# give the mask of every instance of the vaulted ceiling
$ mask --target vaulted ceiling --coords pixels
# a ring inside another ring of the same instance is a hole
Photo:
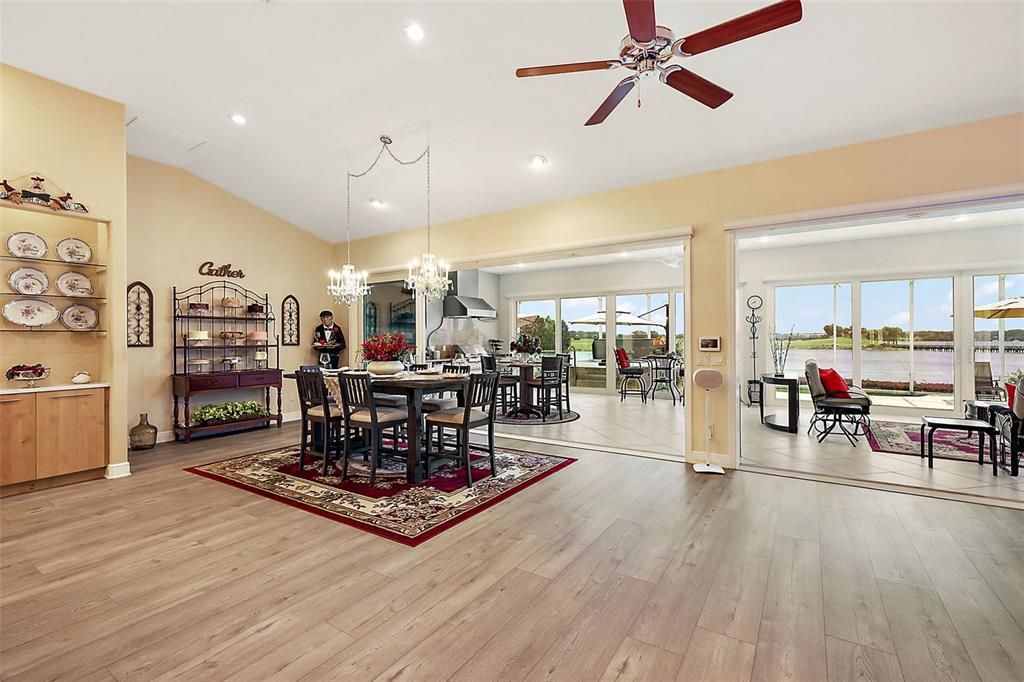
[[[240,2],[2,3],[2,60],[7,63],[127,104],[129,152],[181,167],[301,227],[333,241],[344,240],[346,167],[359,171],[375,158],[381,133],[392,135],[396,154],[408,159],[432,144],[432,210],[435,223],[745,163],[1024,110],[1024,2],[806,2],[801,23],[688,59],[685,66],[737,94],[717,111],[709,109],[652,80],[640,87],[641,108],[632,96],[600,126],[582,125],[623,75],[615,70],[516,80],[515,67],[615,57],[627,27],[620,2],[294,2],[253,0]],[[357,237],[421,226],[425,223],[425,169],[383,162],[376,173],[353,182],[353,229]],[[658,0],[657,21],[683,35],[757,8],[757,3]],[[415,22],[425,29],[422,42],[409,41],[402,28]],[[541,173],[527,165],[533,153],[550,159]],[[248,118],[243,127],[228,120],[236,112]],[[371,197],[387,203],[383,210],[371,207]]]

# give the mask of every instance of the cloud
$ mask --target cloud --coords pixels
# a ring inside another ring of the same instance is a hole
[[[909,323],[910,317],[909,312],[903,311],[894,315],[889,318],[889,323],[891,324],[900,325]]]

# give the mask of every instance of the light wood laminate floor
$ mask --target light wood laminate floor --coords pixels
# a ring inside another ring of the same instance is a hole
[[[318,680],[667,680],[1010,680],[1024,678],[1024,512],[742,472],[699,478],[677,463],[563,448],[579,462],[414,549],[186,472],[181,468],[295,441],[296,427],[287,428],[161,447],[133,458],[133,476],[9,498],[1,502],[0,664],[3,678],[19,680]]]

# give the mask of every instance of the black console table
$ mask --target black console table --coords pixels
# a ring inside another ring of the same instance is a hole
[[[797,434],[799,419],[799,380],[795,378],[789,378],[766,374],[761,377],[762,386],[784,386],[787,390],[787,401],[788,407],[786,415],[765,415],[765,395],[766,389],[762,388],[762,392],[760,404],[760,415],[761,423],[769,428],[790,433]]]

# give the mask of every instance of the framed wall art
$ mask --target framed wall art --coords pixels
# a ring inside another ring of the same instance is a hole
[[[152,329],[153,325],[153,295],[151,290],[144,282],[136,281],[127,286],[127,344],[128,348],[137,347],[153,347]]]
[[[287,346],[296,346],[300,345],[300,308],[298,300],[292,295],[287,295],[282,302],[282,345]]]

